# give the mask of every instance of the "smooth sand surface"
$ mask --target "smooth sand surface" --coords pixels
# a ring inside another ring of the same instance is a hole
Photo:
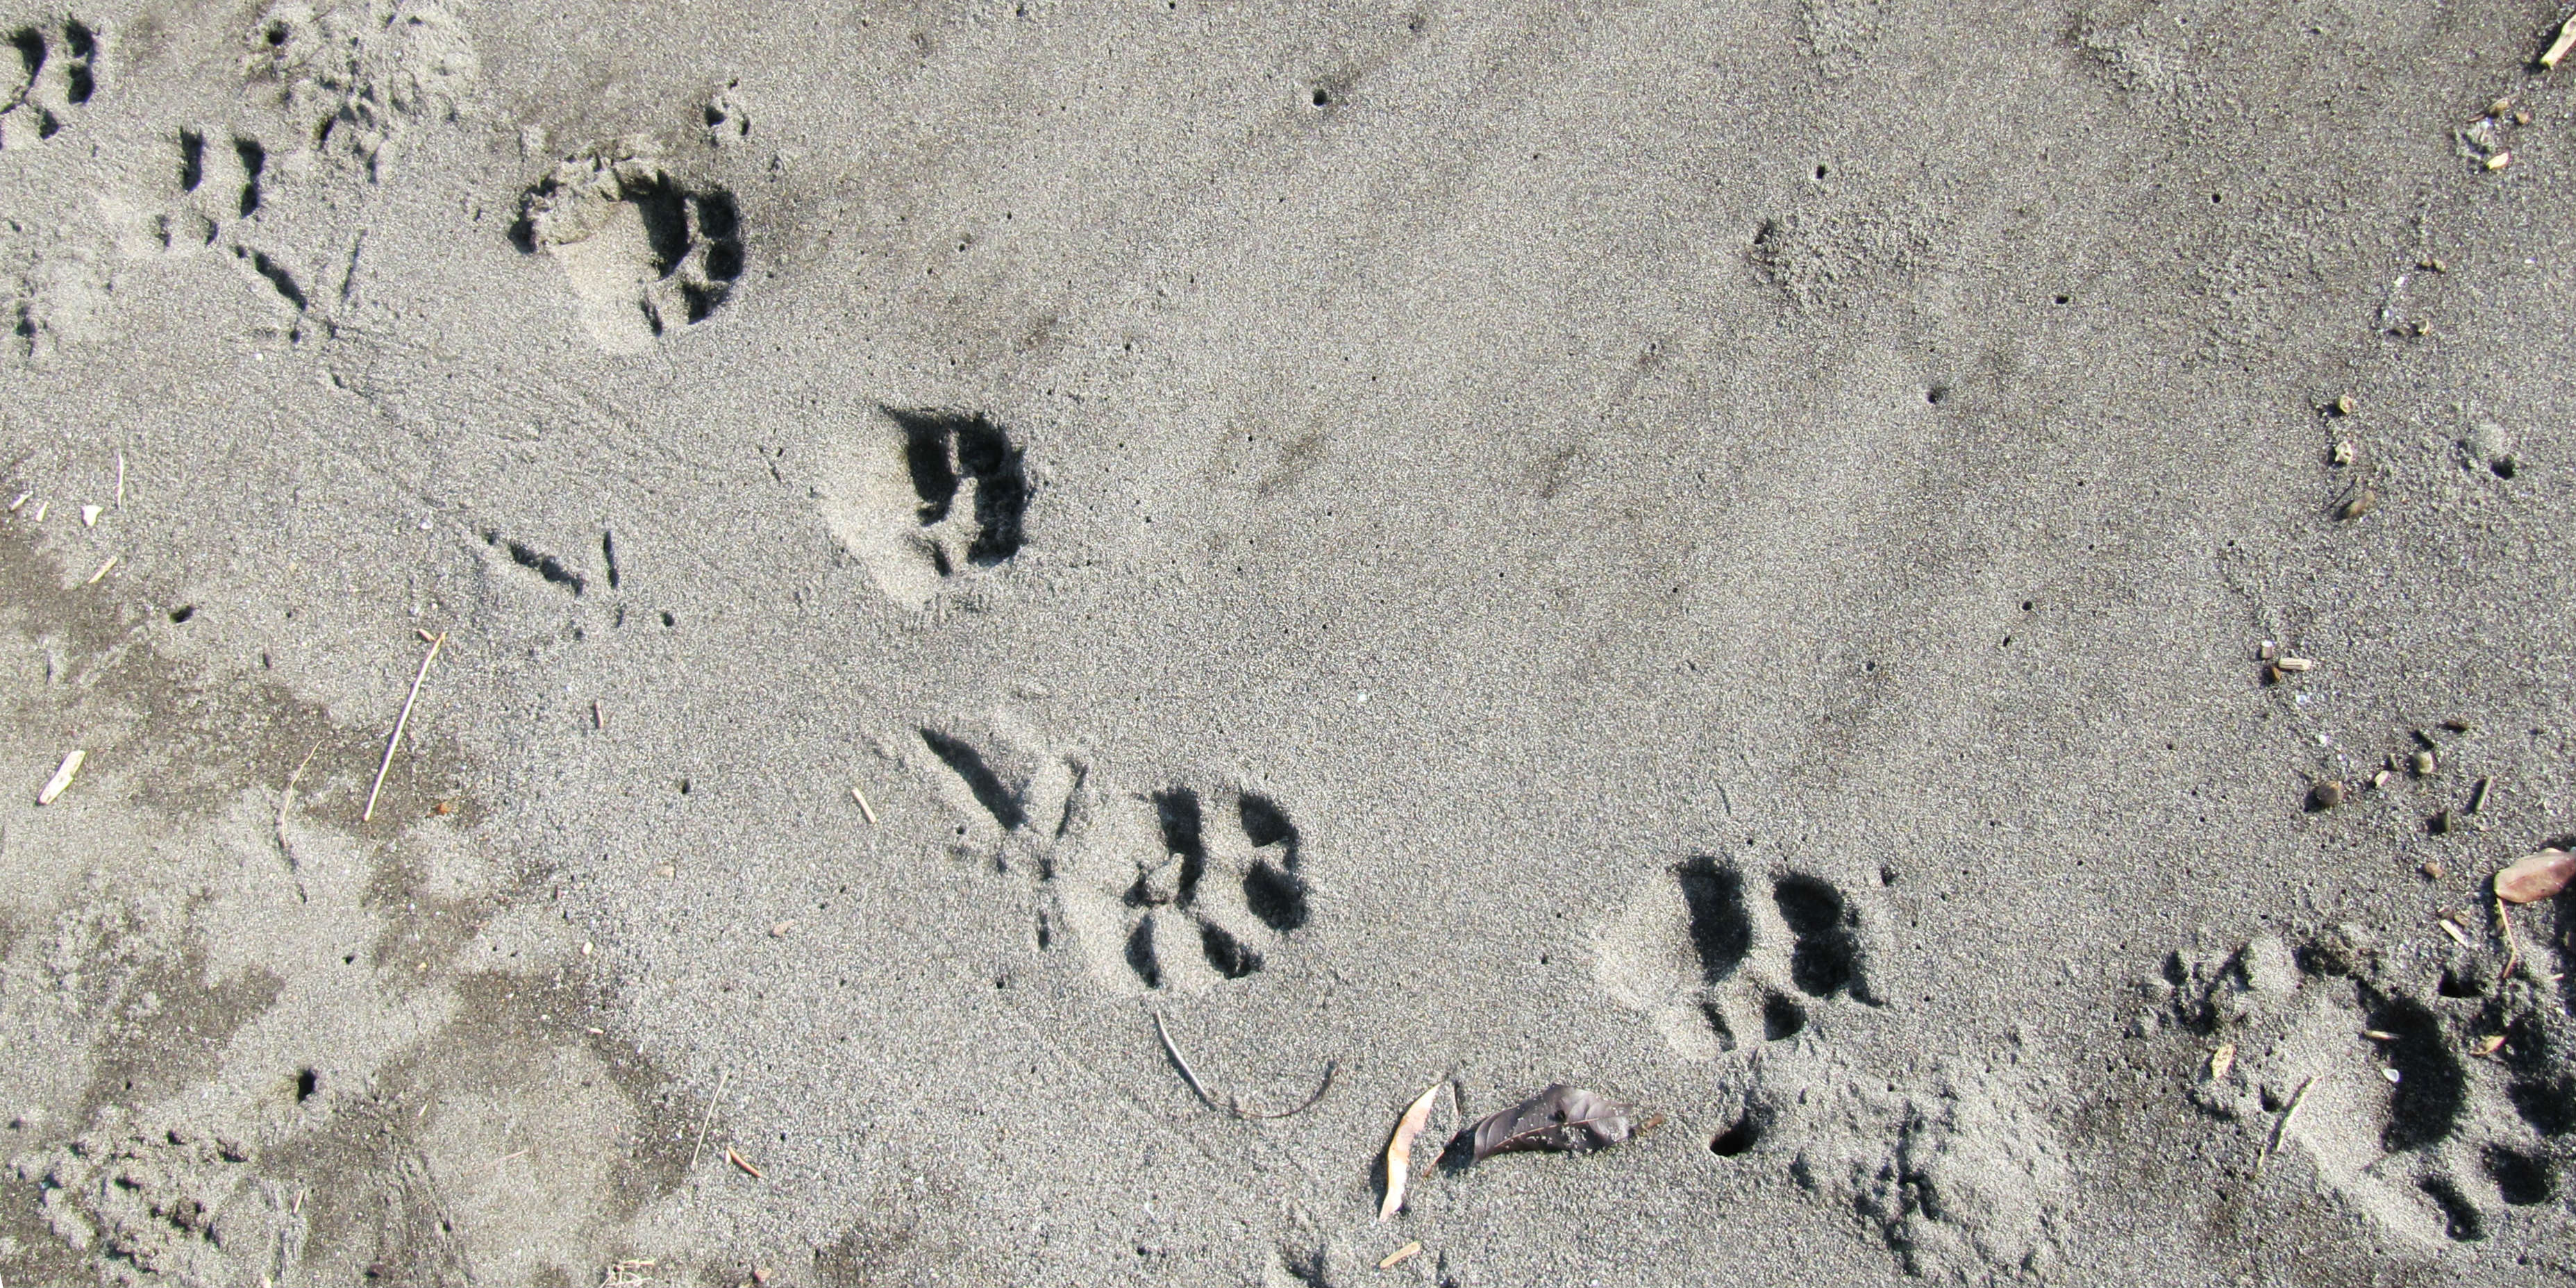
[[[887,5],[146,4],[8,7],[0,165],[0,1281],[161,1284],[2542,1284],[2576,1277],[2576,1022],[2558,901],[2496,913],[2487,877],[2576,829],[2576,69],[2533,66],[2564,14],[2528,0],[1392,6],[1145,0]],[[1426,1166],[1464,1127],[1560,1081],[1661,1117],[1615,1149]],[[1441,1082],[1403,1212],[1381,1222],[1379,1153],[1403,1108]]]

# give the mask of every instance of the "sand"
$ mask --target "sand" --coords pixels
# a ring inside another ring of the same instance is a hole
[[[2558,900],[2495,916],[2487,877],[2576,829],[2574,69],[2534,68],[2563,14],[2534,3],[1518,5],[507,5],[446,0],[183,5],[11,6],[0,142],[0,1168],[0,1282],[19,1284],[2530,1284],[2575,1278],[2576,1000]],[[1378,1155],[1403,1108],[1442,1083],[1418,1159],[1553,1081],[1660,1119],[1612,1149],[1429,1168],[1385,1221]]]

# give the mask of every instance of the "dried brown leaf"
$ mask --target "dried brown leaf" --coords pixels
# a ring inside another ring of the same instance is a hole
[[[1399,1119],[1385,1151],[1385,1193],[1381,1206],[1380,1221],[1389,1220],[1401,1209],[1406,1189],[1408,1168],[1413,1144],[1425,1127],[1440,1090],[1446,1083],[1436,1082],[1412,1103]]]
[[[2529,903],[2555,896],[2576,876],[2576,854],[2554,849],[2546,849],[2520,859],[2498,872],[2493,880],[2497,897],[2508,903],[2520,904]]]
[[[1483,1118],[1472,1128],[1472,1159],[1477,1162],[1496,1154],[1529,1150],[1588,1152],[1616,1145],[1634,1136],[1640,1127],[1633,1121],[1634,1109],[1590,1091],[1552,1083],[1537,1094],[1515,1106]]]

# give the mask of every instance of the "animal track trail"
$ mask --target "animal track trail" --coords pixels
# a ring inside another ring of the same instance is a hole
[[[817,492],[827,526],[844,548],[861,561],[879,590],[898,603],[919,608],[971,582],[975,574],[1009,563],[1024,546],[1026,513],[1032,492],[1022,449],[1006,430],[982,414],[942,410],[879,408],[857,435],[825,450]]]
[[[1105,785],[1086,762],[1042,752],[1007,726],[963,730],[922,729],[921,739],[944,772],[939,784],[969,820],[958,827],[955,849],[1028,881],[1041,902],[1035,942],[1044,951],[1071,947],[1100,983],[1120,993],[1195,993],[1258,973],[1292,945],[1311,919],[1311,893],[1301,832],[1276,800],[1234,781],[1173,782],[1146,792]]]
[[[101,41],[96,29],[76,18],[21,27],[9,34],[20,74],[0,109],[0,152],[38,147],[62,132],[95,94]]]
[[[558,264],[579,304],[582,326],[605,351],[627,355],[648,351],[656,341],[705,320],[728,300],[746,265],[740,213],[732,193],[719,186],[688,184],[665,168],[649,147],[633,141],[576,152],[523,194],[511,238],[525,255],[545,254]]]
[[[1805,1032],[1820,1009],[1850,1002],[1878,1006],[1867,975],[1875,941],[1874,921],[1860,901],[1823,877],[1784,868],[1757,872],[1738,862],[1697,855],[1674,866],[1665,878],[1648,884],[1598,936],[1595,973],[1616,999],[1650,1016],[1679,1054],[1703,1059],[1756,1042],[1780,1042]]]

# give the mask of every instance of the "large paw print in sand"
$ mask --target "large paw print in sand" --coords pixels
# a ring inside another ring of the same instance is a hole
[[[815,491],[827,525],[839,544],[862,563],[877,588],[894,602],[913,608],[927,607],[949,590],[971,585],[973,574],[1008,563],[1021,550],[1031,489],[1022,449],[1005,429],[984,415],[944,410],[885,408],[863,418],[857,432],[824,448]]]
[[[2563,932],[2537,936],[2528,922],[2515,942],[2482,925],[2381,949],[2366,930],[2347,926],[2318,930],[2297,947],[2277,936],[2259,936],[2233,952],[2178,950],[2144,986],[2153,1001],[2132,1032],[2180,1036],[2190,1043],[2190,1099],[2240,1132],[2236,1148],[2262,1158],[2270,1171],[2307,1172],[2385,1232],[2425,1250],[2498,1239],[2561,1244],[2576,1228],[2560,1198],[2576,1154],[2576,1013],[2564,981]]]
[[[668,170],[646,142],[630,140],[573,154],[524,194],[511,237],[524,254],[545,253],[561,267],[586,331],[607,353],[634,354],[649,350],[656,340],[703,321],[728,299],[745,266],[740,215],[733,194],[717,186],[688,184]]]
[[[1786,1040],[1806,1031],[1817,1009],[1853,1002],[1878,1005],[1868,974],[1878,936],[1875,918],[1863,902],[1821,876],[1784,867],[1757,870],[1738,862],[1700,855],[1683,861],[1641,891],[1596,937],[1596,976],[1616,1000],[1650,1017],[1678,1054],[1705,1059],[1750,1043]]]
[[[1105,783],[1086,761],[1044,752],[1005,725],[986,723],[920,732],[934,760],[933,780],[966,818],[957,828],[956,849],[1033,883],[1040,900],[1036,940],[1041,949],[1073,948],[1100,982],[1116,991],[1192,993],[1255,974],[1292,943],[1309,921],[1311,889],[1300,831],[1276,800],[1235,780],[1178,774],[1152,790],[1129,790]]]

